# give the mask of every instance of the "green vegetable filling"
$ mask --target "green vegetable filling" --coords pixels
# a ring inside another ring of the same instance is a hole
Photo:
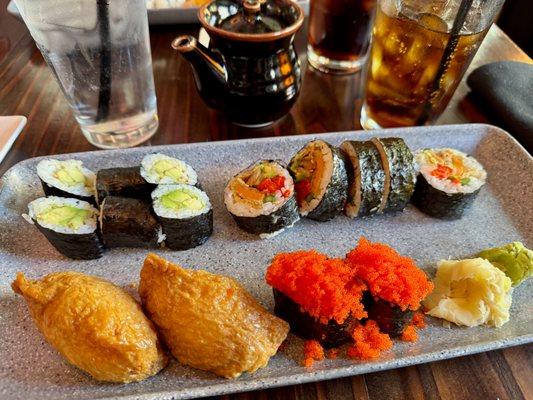
[[[76,186],[82,184],[88,187],[88,181],[87,183],[86,178],[79,167],[77,166],[68,165],[64,164],[57,169],[54,174],[55,178],[63,183],[68,186]]]
[[[65,205],[55,205],[36,216],[39,222],[44,222],[52,225],[66,227],[76,230],[86,223],[91,214],[91,210],[77,208],[77,207]]]
[[[202,210],[205,206],[203,202],[199,197],[192,193],[187,191],[178,189],[165,194],[160,198],[161,204],[165,207],[169,209],[178,210],[187,209],[191,210],[198,211]]]
[[[175,160],[161,159],[153,164],[151,171],[157,174],[158,178],[162,179],[165,177],[169,177],[173,179],[177,182],[182,182],[182,183],[187,181],[186,172],[182,165]]]

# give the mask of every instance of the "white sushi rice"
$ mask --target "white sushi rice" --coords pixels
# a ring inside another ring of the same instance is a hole
[[[72,159],[68,160],[45,159],[39,162],[36,169],[39,178],[49,186],[54,187],[71,194],[87,197],[93,196],[95,192],[95,186],[96,176],[94,172],[84,167],[82,161]],[[87,181],[74,185],[69,185],[58,179],[56,173],[63,168],[69,168],[78,169],[85,177]]]
[[[482,165],[474,158],[460,151],[449,148],[440,148],[438,149],[421,149],[415,153],[415,161],[420,172],[431,186],[446,193],[452,194],[459,193],[471,193],[477,191],[485,183],[487,175]],[[464,166],[473,172],[468,177],[470,181],[466,184],[456,184],[447,179],[441,179],[432,175],[431,172],[435,169],[435,165],[427,161],[424,152],[430,150],[435,153],[446,151],[448,151],[462,158]]]
[[[87,234],[92,233],[96,230],[98,211],[90,203],[77,199],[51,196],[36,199],[28,204],[28,214],[22,214],[22,217],[32,224],[36,222],[41,226],[59,233],[70,234]],[[40,215],[48,211],[55,206],[69,206],[90,211],[90,214],[85,223],[75,230],[68,227],[49,223],[40,219]]]
[[[175,184],[171,185],[160,185],[152,192],[153,208],[156,215],[163,218],[176,219],[184,219],[193,217],[207,213],[211,208],[211,204],[209,198],[206,193],[196,187],[185,184]],[[161,201],[162,196],[177,190],[187,192],[196,197],[202,202],[203,206],[201,210],[193,210],[185,208],[177,209],[170,209],[164,206]]]
[[[142,161],[141,164],[140,172],[142,176],[148,183],[157,184],[170,184],[185,183],[193,186],[197,184],[198,180],[196,171],[188,164],[176,158],[170,157],[164,154],[158,153],[154,153],[145,156]],[[154,169],[155,164],[162,160],[166,160],[174,166],[184,171],[182,179],[177,180],[173,177],[167,176],[160,177],[158,173]]]

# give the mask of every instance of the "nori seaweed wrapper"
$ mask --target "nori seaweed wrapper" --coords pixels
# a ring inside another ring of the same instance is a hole
[[[36,226],[39,230],[47,239],[54,248],[63,255],[72,259],[87,260],[101,258],[105,250],[103,245],[96,231],[88,234],[68,234],[57,232],[51,229],[43,227],[35,220],[33,220]]]
[[[349,341],[353,340],[351,334],[359,322],[358,320],[350,316],[341,324],[331,319],[327,324],[319,322],[320,321],[301,309],[299,305],[287,296],[278,290],[274,288],[273,291],[275,303],[274,312],[277,316],[289,323],[291,332],[304,339],[309,340],[317,340],[326,348],[337,347]]]
[[[323,222],[332,219],[343,211],[348,195],[348,179],[345,156],[338,148],[333,146],[326,142],[323,142],[331,149],[333,166],[331,179],[327,186],[322,198],[316,207],[304,217]],[[289,171],[294,178],[294,174],[290,167],[294,160],[294,157],[289,164]],[[296,153],[298,154],[303,149],[306,145]]]
[[[159,238],[160,228],[158,221],[152,213],[149,204],[137,199],[121,197],[107,196],[102,206],[101,213],[101,232],[105,246],[110,247],[157,247]]]
[[[383,168],[380,155],[374,143],[370,141],[359,142],[357,141],[346,141],[346,146],[352,146],[358,157],[358,165],[353,165],[353,160],[346,154],[346,158],[352,165],[352,169],[349,175],[349,186],[355,185],[355,171],[359,170],[360,178],[360,188],[361,196],[357,216],[359,217],[368,216],[376,213],[379,209],[383,195],[385,180],[385,172]],[[352,201],[349,197],[347,201]]]
[[[68,192],[60,189],[54,186],[49,185],[41,179],[40,180],[42,185],[43,191],[46,197],[51,196],[73,198],[80,200],[85,201],[93,205],[97,206],[96,200],[94,196],[84,196]]]
[[[408,309],[404,311],[401,308],[386,301],[372,298],[369,292],[366,292],[364,301],[366,310],[368,314],[368,319],[375,320],[382,332],[394,337],[400,336],[411,322],[414,315],[414,311]]]
[[[414,191],[416,181],[417,173],[415,168],[414,157],[409,148],[401,138],[379,138],[378,141],[382,144],[389,163],[390,173],[390,192],[389,192],[386,205],[383,212],[391,212],[402,211],[406,206],[410,199]]]
[[[481,188],[471,193],[447,193],[436,188],[431,185],[421,173],[417,181],[412,199],[412,203],[423,212],[433,217],[452,220],[461,218],[466,211],[470,208]]]
[[[165,246],[172,250],[185,250],[199,246],[206,242],[212,234],[213,230],[213,212],[211,209],[207,212],[190,218],[182,219],[165,218],[157,216],[162,226],[163,232],[166,236],[165,241]]]
[[[149,201],[151,192],[155,189],[156,185],[146,182],[140,173],[140,166],[128,167],[102,169],[97,172],[96,179],[96,185],[97,199],[100,205],[106,197],[111,196],[134,198],[141,199]]]
[[[253,234],[266,234],[275,232],[288,227],[300,219],[296,199],[293,192],[293,194],[279,209],[268,215],[261,215],[254,217],[247,217],[232,215],[238,226],[242,229]]]

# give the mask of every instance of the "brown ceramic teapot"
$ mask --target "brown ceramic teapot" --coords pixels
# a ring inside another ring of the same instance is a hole
[[[304,16],[303,10],[295,3],[289,0],[215,0],[200,8],[198,18],[210,37],[209,47],[203,46],[192,36],[181,36],[172,41],[172,47],[179,52],[192,66],[198,91],[208,106],[219,111],[236,124],[255,127],[268,124],[280,118],[289,112],[298,95],[301,83],[300,63],[293,44],[294,35],[302,25]]]

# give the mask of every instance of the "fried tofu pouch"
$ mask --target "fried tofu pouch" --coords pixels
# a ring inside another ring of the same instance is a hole
[[[241,285],[231,278],[202,271],[192,271],[171,263],[153,254],[149,254],[144,263],[141,273],[139,292],[145,311],[155,324],[173,355],[182,363],[202,370],[206,370],[227,378],[236,378],[244,372],[253,372],[265,366],[288,334],[289,326],[286,322],[267,312]]]
[[[124,383],[142,380],[157,373],[167,365],[168,358],[162,350],[154,327],[144,314],[140,305],[134,298],[122,289],[103,279],[75,272],[60,272],[45,276],[42,280],[30,281],[22,273],[18,273],[16,279],[12,284],[13,291],[24,296],[37,326],[48,342],[71,363],[100,381],[119,382]]]

